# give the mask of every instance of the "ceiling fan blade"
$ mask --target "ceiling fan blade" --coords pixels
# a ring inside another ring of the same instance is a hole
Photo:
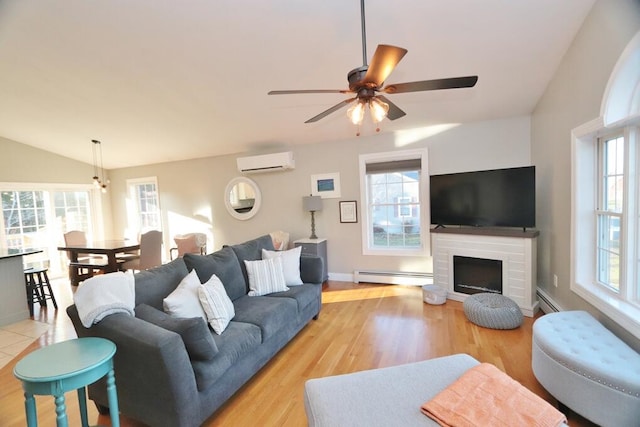
[[[268,95],[275,95],[298,94],[305,94],[334,93],[353,93],[349,90],[275,90],[268,92]]]
[[[406,115],[406,113],[402,110],[395,104],[392,102],[386,97],[382,95],[378,95],[377,97],[384,102],[388,104],[389,108],[388,112],[387,113],[387,118],[390,120],[395,120],[402,117]]]
[[[378,45],[362,83],[368,85],[372,85],[375,87],[380,87],[407,52],[406,49],[394,46],[380,44],[382,45]]]
[[[357,99],[358,98],[354,97],[349,99],[348,99],[341,102],[328,109],[306,121],[304,122],[306,123],[310,123],[318,121],[323,118],[336,111]]]
[[[385,87],[381,91],[388,94],[412,92],[447,89],[474,87],[478,79],[478,76],[465,76],[467,77],[462,77],[438,79],[404,83],[392,84]]]

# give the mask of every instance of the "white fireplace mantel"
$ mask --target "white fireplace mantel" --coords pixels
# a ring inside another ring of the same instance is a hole
[[[435,284],[447,290],[447,298],[458,301],[464,301],[469,295],[454,291],[453,274],[453,255],[498,260],[502,261],[502,293],[516,302],[526,316],[531,317],[538,311],[538,302],[536,296],[536,246],[538,231],[526,231],[511,229],[470,228],[440,228],[431,230],[432,236],[434,280]]]

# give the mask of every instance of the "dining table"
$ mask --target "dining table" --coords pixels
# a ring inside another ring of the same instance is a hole
[[[140,249],[140,243],[126,240],[104,240],[102,241],[92,241],[85,244],[66,245],[57,247],[59,251],[66,251],[69,259],[69,278],[72,285],[77,286],[81,280],[80,269],[86,269],[102,270],[105,273],[115,272],[119,270],[120,262],[117,255],[132,252]],[[105,263],[103,260],[88,260],[83,259],[88,255],[105,255],[107,259]]]

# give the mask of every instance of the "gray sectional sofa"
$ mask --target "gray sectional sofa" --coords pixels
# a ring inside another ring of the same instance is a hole
[[[121,413],[151,426],[191,427],[200,425],[210,416],[281,349],[313,318],[317,318],[321,307],[322,258],[304,255],[300,259],[300,269],[303,285],[290,287],[289,291],[260,296],[248,296],[248,278],[243,260],[260,260],[262,249],[273,250],[271,238],[266,235],[244,243],[227,247],[208,255],[189,255],[153,269],[135,274],[135,317],[123,313],[110,315],[90,328],[85,328],[81,323],[75,305],[68,307],[67,311],[79,337],[96,336],[107,338],[116,343],[115,366],[116,383]],[[215,273],[221,280],[234,306],[235,316],[221,336],[214,333],[202,318],[179,319],[173,318],[163,312],[163,301],[192,269],[196,270],[201,282],[205,282]],[[101,412],[107,409],[106,385],[99,382],[89,387],[89,398],[95,402]]]

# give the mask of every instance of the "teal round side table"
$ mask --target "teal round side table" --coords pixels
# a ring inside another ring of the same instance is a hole
[[[64,393],[73,390],[77,390],[82,426],[88,427],[86,395],[85,387],[97,381],[107,375],[107,390],[112,426],[119,427],[119,421],[117,395],[113,365],[113,356],[117,350],[114,343],[105,339],[92,337],[69,340],[41,348],[29,354],[17,363],[14,369],[14,374],[22,383],[25,396],[25,407],[28,427],[37,427],[37,416],[34,395],[53,395],[55,400],[58,427],[68,427]]]

